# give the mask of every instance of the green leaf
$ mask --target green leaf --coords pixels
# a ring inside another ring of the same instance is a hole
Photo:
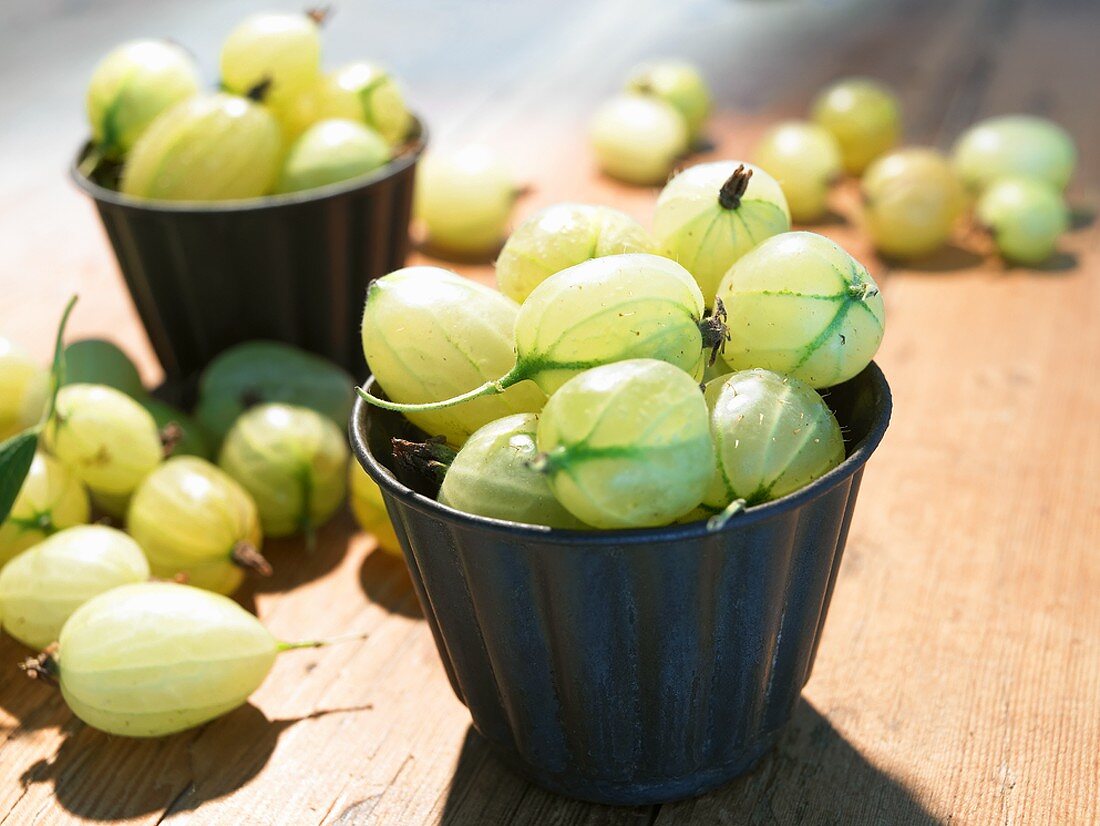
[[[46,408],[42,422],[43,425],[52,418],[54,411],[58,392],[64,382],[65,362],[63,339],[64,332],[71,313],[78,299],[78,295],[73,295],[69,300],[63,312],[56,336],[51,375],[51,389],[49,402]]]
[[[7,518],[32,464],[36,451],[39,432],[38,428],[31,428],[12,437],[0,444],[0,524]]]

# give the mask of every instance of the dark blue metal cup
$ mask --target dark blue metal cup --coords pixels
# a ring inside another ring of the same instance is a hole
[[[541,786],[568,796],[606,804],[643,804],[670,801],[703,793],[748,770],[776,741],[810,675],[865,465],[888,427],[892,397],[882,372],[873,364],[852,380],[830,390],[826,396],[848,440],[848,458],[834,470],[793,495],[745,511],[713,534],[701,523],[654,529],[578,532],[527,526],[465,514],[436,503],[416,480],[395,473],[389,439],[414,435],[402,416],[358,402],[350,424],[351,443],[360,463],[381,488],[451,685],[472,714],[473,724],[508,764]]]

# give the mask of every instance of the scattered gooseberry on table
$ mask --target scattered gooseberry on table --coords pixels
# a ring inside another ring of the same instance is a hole
[[[379,547],[388,553],[400,556],[402,551],[394,528],[387,511],[381,490],[357,462],[350,462],[348,483],[349,503],[354,517],[360,528],[374,535]]]
[[[1054,253],[1059,239],[1069,228],[1069,209],[1059,192],[1040,180],[1027,178],[1007,178],[989,186],[978,201],[976,212],[979,223],[989,231],[1001,256],[1011,262],[1028,265],[1040,265]]]
[[[892,91],[877,81],[867,78],[845,78],[834,83],[821,92],[812,104],[812,120],[832,133],[840,147],[843,165],[848,174],[859,175],[876,158],[896,146],[901,136],[900,107]]]
[[[1020,177],[1039,180],[1057,191],[1063,190],[1071,179],[1076,162],[1077,152],[1073,139],[1061,126],[1045,118],[1027,115],[1010,115],[986,119],[972,126],[960,136],[953,149],[953,165],[960,179],[976,195],[998,180],[1007,177]]]
[[[665,181],[679,158],[685,155],[689,147],[689,133],[684,118],[676,108],[658,97],[636,94],[621,94],[604,103],[594,114],[589,127],[589,138],[599,168],[610,177],[628,183],[642,185],[658,185]]]
[[[843,172],[839,145],[831,133],[818,124],[801,121],[786,121],[770,129],[756,145],[753,155],[754,163],[775,178],[783,192],[793,220],[802,223],[811,223],[820,220],[827,211],[827,199],[830,187]]]
[[[635,94],[653,96],[662,100],[675,108],[683,118],[687,128],[689,140],[694,142],[702,131],[711,108],[711,94],[705,80],[697,67],[685,61],[675,60],[661,60],[636,67],[630,74],[627,83],[627,90]]]

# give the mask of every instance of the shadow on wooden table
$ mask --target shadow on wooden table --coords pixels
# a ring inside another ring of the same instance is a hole
[[[390,612],[417,619],[423,616],[420,606],[418,602],[403,558],[376,547],[364,560],[360,570],[360,584],[364,593],[370,601],[381,606]]]
[[[925,809],[903,785],[867,761],[814,707],[802,700],[778,746],[748,774],[701,798],[653,807],[607,807],[570,800],[539,789],[512,773],[472,728],[468,731],[445,802],[442,819],[444,826],[491,826],[497,824],[550,822],[618,826],[638,824],[674,824],[751,823],[786,824],[887,823],[893,826],[934,826],[941,822]]]

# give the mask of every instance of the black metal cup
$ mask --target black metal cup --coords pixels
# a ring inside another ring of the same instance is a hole
[[[416,165],[428,137],[418,121],[413,137],[391,163],[367,176],[305,192],[229,202],[199,203],[144,200],[127,196],[81,169],[92,147],[85,145],[72,165],[71,177],[95,202],[134,303],[156,353],[169,379],[187,379],[202,369],[216,355],[233,344],[256,339],[280,340],[319,354],[359,376],[366,371],[358,328],[368,282],[405,265]]]
[[[410,436],[410,426],[401,416],[358,401],[350,423],[351,442],[359,462],[380,487],[403,548],[413,582],[453,688],[470,710],[474,725],[509,765],[536,783],[560,794],[600,803],[633,805],[670,801],[700,794],[748,770],[776,741],[810,675],[865,465],[888,427],[892,397],[882,372],[874,363],[850,381],[831,389],[826,396],[848,439],[848,458],[834,470],[794,494],[747,510],[713,533],[702,522],[655,529],[577,532],[527,526],[465,514],[435,502],[420,483],[394,471],[390,438]]]

